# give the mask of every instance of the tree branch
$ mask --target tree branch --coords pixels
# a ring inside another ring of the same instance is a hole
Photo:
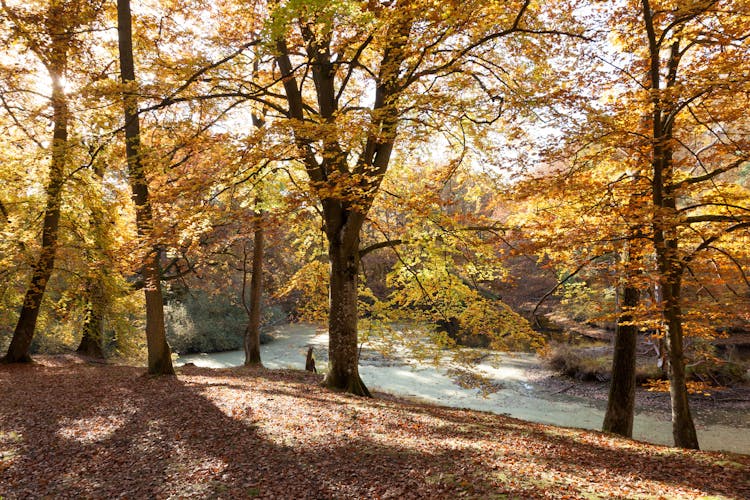
[[[376,243],[368,246],[363,249],[359,250],[359,254],[360,258],[376,250],[383,248],[394,247],[401,244],[405,243],[405,241],[401,239],[396,239],[394,240],[389,240]]]
[[[561,280],[552,288],[542,296],[542,297],[538,302],[532,312],[532,317],[536,320],[537,315],[537,311],[544,301],[552,295],[558,288],[564,284],[569,280],[574,277],[589,264],[604,254],[599,254],[590,258],[579,265],[576,269]]]
[[[684,257],[682,264],[683,268],[694,258],[697,253],[710,247],[718,240],[722,237],[728,234],[738,230],[750,228],[750,221],[746,222],[742,222],[729,227],[719,234],[710,237],[705,240],[690,254]]]
[[[704,215],[700,215],[687,217],[683,220],[685,224],[701,223],[706,222],[726,222],[731,223],[750,222],[750,220],[746,217],[741,218],[734,216],[714,214],[706,214]]]
[[[723,167],[719,167],[712,171],[700,176],[687,178],[680,182],[669,186],[669,192],[674,192],[683,187],[696,184],[710,180],[721,174],[732,170],[739,167],[739,166],[748,161],[748,158],[742,158]]]

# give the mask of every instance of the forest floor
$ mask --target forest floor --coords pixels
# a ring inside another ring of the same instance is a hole
[[[116,365],[90,364],[74,356],[39,357],[34,365],[0,367],[0,493],[2,500],[21,498],[584,498],[750,498],[750,455],[685,451],[612,437],[601,433],[536,424],[487,413],[417,404],[378,393],[376,400],[360,398],[323,389],[318,375],[300,371],[252,368],[212,369],[192,367],[179,368],[177,377],[145,377],[142,368]]]

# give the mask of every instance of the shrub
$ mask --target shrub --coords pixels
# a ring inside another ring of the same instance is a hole
[[[550,347],[545,354],[546,360],[551,367],[565,375],[578,380],[587,381],[605,381],[610,379],[611,375],[611,355],[602,355],[602,348],[590,349],[579,348],[565,344],[557,344]]]
[[[553,344],[543,353],[543,357],[552,368],[571,378],[584,381],[607,381],[611,379],[612,358],[613,354],[611,346],[578,346],[567,344]],[[663,373],[652,359],[637,359],[636,366],[636,382],[640,384],[650,381],[663,378]]]
[[[694,365],[688,365],[687,370],[688,377],[692,380],[703,382],[718,386],[730,386],[743,382],[747,371],[747,366],[741,363],[714,358],[709,360],[704,360]]]
[[[242,349],[244,333],[247,322],[247,316],[243,308],[231,302],[228,297],[220,295],[213,295],[200,291],[193,291],[168,302],[165,306],[165,324],[168,341],[173,351],[179,353],[212,352]]]

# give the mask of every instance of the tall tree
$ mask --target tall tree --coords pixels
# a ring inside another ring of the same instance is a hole
[[[403,121],[412,116],[418,124],[438,104],[429,101],[433,87],[460,74],[462,78],[452,84],[482,87],[488,102],[497,100],[503,81],[496,69],[505,63],[490,62],[502,39],[514,33],[551,33],[535,24],[538,9],[529,1],[498,4],[443,2],[344,2],[281,3],[271,14],[274,58],[283,87],[284,106],[274,106],[288,121],[310,182],[310,192],[320,205],[330,264],[329,357],[326,385],[360,395],[370,395],[359,375],[357,341],[360,232],[389,167]],[[451,107],[450,101],[437,99],[441,107]],[[406,95],[415,100],[412,107],[406,103]]]
[[[49,148],[50,162],[49,174],[45,189],[46,203],[44,211],[40,253],[32,267],[32,275],[24,297],[20,313],[9,348],[2,361],[8,363],[30,361],[29,350],[34,334],[44,294],[54,268],[61,213],[61,196],[66,176],[66,165],[68,160],[70,112],[65,86],[70,51],[78,30],[96,15],[97,7],[81,1],[50,1],[41,14],[30,14],[24,9],[9,6],[2,1],[3,12],[12,23],[12,28],[17,39],[28,47],[45,69],[51,81],[52,137]]]
[[[135,76],[132,36],[132,18],[129,0],[118,0],[117,5],[118,33],[118,42],[121,78],[123,86],[122,98],[124,113],[127,161],[133,201],[135,205],[138,234],[144,253],[142,270],[146,307],[146,333],[148,353],[148,373],[158,375],[167,375],[174,374],[169,346],[166,340],[160,266],[160,248],[152,244],[153,220],[152,209],[150,204],[148,182],[143,165],[137,93],[137,82]]]
[[[78,353],[97,358],[104,358],[104,323],[109,301],[104,283],[107,272],[104,258],[109,249],[109,225],[104,217],[103,207],[95,205],[89,207],[89,230],[92,234],[94,242],[94,248],[88,248],[83,251],[89,269],[84,282],[83,298],[84,302],[84,319],[82,330],[81,340],[76,350]],[[97,161],[93,169],[93,188],[101,199],[104,195],[103,182],[104,174],[104,167],[103,162]]]
[[[745,104],[739,97],[747,94],[748,76],[742,69],[748,66],[747,1],[689,1],[681,2],[641,0],[595,6],[590,12],[604,15],[607,39],[593,48],[592,60],[599,65],[575,83],[594,98],[591,105],[578,112],[587,116],[587,131],[575,145],[574,162],[562,184],[567,187],[573,178],[581,176],[582,164],[605,175],[598,185],[591,184],[592,199],[575,215],[589,218],[594,212],[607,221],[603,209],[616,212],[620,221],[602,229],[600,242],[611,243],[605,250],[611,253],[614,241],[635,238],[634,229],[639,229],[643,238],[651,241],[652,259],[655,269],[644,269],[644,280],[652,280],[657,290],[650,326],[663,333],[667,347],[674,440],[677,446],[697,448],[698,444],[690,410],[686,382],[685,328],[687,312],[691,320],[689,330],[710,332],[715,326],[710,324],[711,314],[684,300],[685,282],[705,290],[704,283],[697,282],[701,266],[720,255],[736,267],[742,259],[729,237],[748,234],[748,191],[732,179],[733,173],[750,159]],[[628,432],[632,418],[632,340],[621,336],[614,368],[626,367],[618,384],[613,383],[610,405],[613,412],[604,427]],[[622,266],[622,280],[627,288],[642,280],[631,274],[641,266]],[[641,323],[645,318],[621,318],[619,333],[624,335],[631,320]],[[631,192],[638,193],[639,202],[625,205],[615,199],[628,200]],[[571,195],[565,193],[562,204],[549,199],[549,205],[568,206]],[[627,180],[632,179],[642,187],[632,190]],[[585,220],[564,219],[567,227]],[[626,293],[627,301],[634,302],[636,294]],[[616,230],[623,222],[627,230]]]
[[[659,288],[662,295],[665,336],[668,352],[673,434],[676,446],[698,449],[698,441],[688,402],[685,367],[682,292],[683,274],[696,253],[728,233],[748,228],[750,221],[746,215],[720,202],[685,203],[681,200],[701,197],[693,188],[700,185],[722,198],[723,189],[717,182],[721,174],[736,168],[750,159],[747,140],[736,141],[731,134],[716,136],[717,118],[731,116],[728,90],[737,90],[747,83],[747,75],[739,75],[729,64],[748,64],[747,32],[737,28],[734,23],[748,20],[748,6],[742,2],[724,2],[718,1],[690,2],[673,8],[641,0],[641,22],[647,38],[646,64],[647,78],[645,85],[650,101],[649,108],[653,215],[652,220],[654,248],[659,276]],[[714,157],[704,160],[703,151],[691,148],[688,134],[680,134],[680,127],[696,127],[705,138],[713,135],[707,147]],[[694,248],[686,248],[683,228],[692,227],[702,238]],[[723,213],[695,214],[710,205],[725,209]],[[680,169],[689,165],[702,171],[699,175],[687,175]],[[730,82],[722,84],[722,71],[731,72]],[[712,227],[705,227],[705,223],[714,223]]]

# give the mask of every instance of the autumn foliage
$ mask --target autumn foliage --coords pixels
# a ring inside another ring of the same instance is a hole
[[[37,353],[75,348],[95,356],[146,357],[151,374],[173,373],[162,304],[213,296],[247,317],[248,362],[257,363],[260,323],[303,319],[327,324],[330,340],[325,382],[330,388],[366,396],[371,395],[358,370],[360,346],[370,338],[388,339],[391,322],[411,322],[423,332],[419,340],[442,348],[464,343],[504,350],[536,350],[544,345],[542,306],[548,300],[562,317],[612,328],[616,337],[615,386],[628,389],[611,397],[622,404],[622,435],[632,430],[635,352],[638,338],[648,339],[658,354],[671,396],[676,445],[698,448],[688,400],[689,366],[715,360],[712,341],[722,333],[749,328],[750,278],[750,106],[750,4],[747,0],[489,1],[474,0],[207,2],[201,0],[92,2],[2,0],[0,23],[0,185],[0,342],[6,363],[28,362]],[[512,279],[528,290],[521,301],[500,293]],[[536,279],[553,284],[540,292],[527,285]],[[534,275],[510,276],[514,266]]]

